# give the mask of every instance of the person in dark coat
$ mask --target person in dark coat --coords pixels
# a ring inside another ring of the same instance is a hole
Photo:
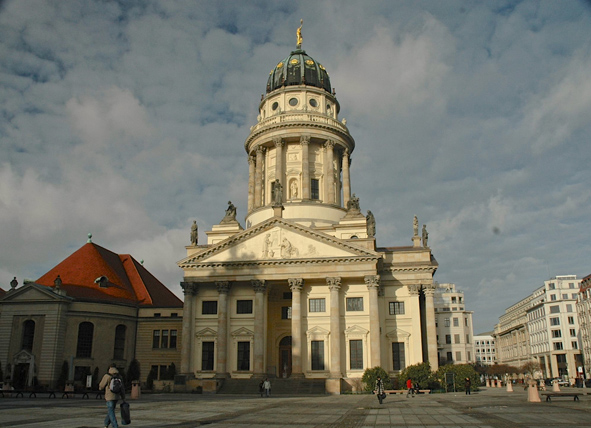
[[[465,377],[465,394],[467,395],[471,395],[471,380],[468,376],[466,379]]]
[[[378,399],[379,403],[382,404],[382,402],[385,396],[385,391],[384,387],[383,382],[380,376],[378,376],[376,380],[375,388],[374,389]]]

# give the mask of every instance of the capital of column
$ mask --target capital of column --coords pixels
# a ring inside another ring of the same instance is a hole
[[[265,151],[266,150],[265,147],[258,145],[260,146],[257,146],[256,150],[257,154],[263,154]]]
[[[264,280],[251,280],[251,285],[252,285],[255,292],[256,293],[264,293],[266,290],[266,285]]]
[[[275,147],[283,147],[285,143],[284,144],[284,140],[280,137],[274,137],[272,140],[274,144]]]
[[[415,296],[413,295],[417,295],[418,296],[421,289],[421,285],[419,284],[411,284],[407,285],[410,295]]]
[[[190,295],[197,295],[198,293],[198,283],[192,282],[181,282],[180,284],[182,289],[185,296]]]
[[[334,140],[329,140],[331,139],[327,140],[326,139],[325,146],[327,149],[334,148],[335,144]]]
[[[219,294],[228,294],[231,286],[229,281],[216,281],[215,283],[217,290]]]
[[[434,296],[435,291],[437,287],[433,284],[427,284],[423,285],[423,290],[426,296]]]
[[[249,155],[248,157],[248,161],[249,165],[252,164],[252,165],[256,164],[256,161],[255,156]]]
[[[369,290],[370,289],[375,288],[379,288],[380,284],[380,275],[368,275],[364,277],[364,280]]]
[[[310,136],[308,135],[304,135],[300,136],[300,144],[304,145],[308,145],[310,142]]]
[[[288,278],[288,282],[289,286],[292,291],[301,291],[304,282],[303,278]]]
[[[341,278],[339,277],[327,277],[326,280],[329,290],[333,291],[334,290],[339,290],[341,286]]]

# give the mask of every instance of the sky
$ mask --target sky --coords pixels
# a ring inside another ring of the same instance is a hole
[[[326,67],[356,146],[352,154],[351,183],[364,211],[371,210],[376,218],[378,247],[411,245],[413,215],[429,230],[429,245],[439,264],[434,280],[454,283],[465,293],[466,309],[474,312],[474,333],[490,331],[506,309],[558,274],[591,274],[591,192],[589,168],[591,157],[591,2],[582,0],[516,1],[346,1],[338,0],[175,1],[7,0],[0,3],[0,287],[8,291],[11,278],[35,280],[86,243],[89,232],[94,242],[119,254],[131,254],[182,299],[182,272],[175,263],[185,257],[193,219],[198,222],[200,243],[206,243],[206,231],[223,218],[228,199],[236,205],[243,226],[247,203],[248,162],[243,144],[256,121],[258,105],[271,69],[295,48],[297,28],[302,18],[303,50]]]

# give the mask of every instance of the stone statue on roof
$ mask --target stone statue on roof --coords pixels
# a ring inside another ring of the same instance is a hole
[[[15,276],[11,282],[10,281],[11,290],[15,290],[18,285],[18,282]]]
[[[418,236],[418,230],[419,224],[417,216],[415,214],[413,221],[413,236]]]
[[[197,245],[198,241],[198,226],[195,220],[194,219],[192,226],[191,225],[190,241],[192,245]]]
[[[277,178],[272,184],[272,192],[273,206],[282,206],[283,187],[280,182]]]
[[[366,218],[367,222],[367,234],[369,238],[375,237],[376,229],[376,224],[374,214],[369,210],[368,209]]]
[[[228,206],[226,210],[225,216],[222,220],[221,223],[231,223],[236,222],[236,216],[237,210],[235,206],[233,205],[231,201],[228,201]]]
[[[422,239],[423,247],[428,247],[428,233],[426,227],[426,226],[424,223],[422,230]]]
[[[300,26],[297,30],[297,48],[300,49],[302,44],[303,39],[302,37],[302,33],[303,19],[301,19],[300,22]]]

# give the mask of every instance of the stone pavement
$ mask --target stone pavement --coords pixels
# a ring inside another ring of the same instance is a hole
[[[308,396],[260,398],[256,395],[234,396],[220,395],[216,396],[184,394],[144,394],[141,399],[131,401],[132,427],[152,427],[185,428],[205,426],[220,428],[257,427],[274,428],[287,427],[310,428],[316,427],[363,428],[375,427],[486,428],[511,427],[525,428],[566,427],[591,427],[591,396],[584,396],[577,402],[570,398],[555,398],[552,402],[528,403],[524,388],[515,388],[515,392],[507,393],[504,388],[485,388],[468,396],[463,393],[431,394],[408,398],[404,395],[389,395],[381,406],[374,395]],[[0,398],[0,427],[55,428],[101,428],[106,411],[104,400],[74,398],[52,398]]]

